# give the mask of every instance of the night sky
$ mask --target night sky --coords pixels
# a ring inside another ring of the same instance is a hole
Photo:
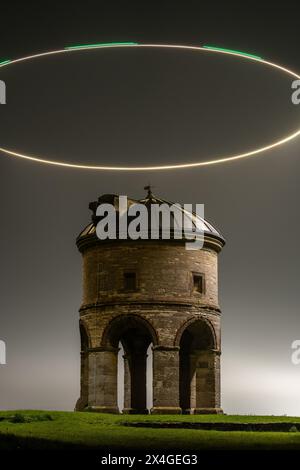
[[[226,413],[285,414],[300,415],[300,367],[291,363],[291,342],[300,338],[298,241],[300,237],[299,208],[300,138],[254,158],[199,169],[133,173],[95,172],[49,166],[0,155],[1,181],[1,297],[0,338],[7,344],[7,365],[0,365],[0,408],[73,409],[79,394],[79,343],[78,312],[81,301],[81,258],[75,245],[75,238],[90,219],[88,203],[104,193],[115,193],[140,198],[145,194],[143,187],[150,181],[159,196],[178,203],[204,203],[206,218],[220,229],[228,242],[220,256],[219,286],[222,315],[222,407]],[[7,81],[8,103],[0,108],[0,146],[75,163],[142,165],[194,162],[251,149],[271,142],[298,128],[300,109],[290,103],[291,79],[271,69],[242,60],[178,51],[125,49],[83,52],[0,69],[0,79]],[[230,2],[217,2],[210,8],[207,2],[159,2],[159,7],[153,3],[141,2],[139,8],[125,2],[112,4],[83,2],[40,4],[30,11],[26,3],[1,7],[0,58],[14,58],[76,44],[124,41],[194,45],[211,44],[252,53],[300,72],[299,35],[299,16],[293,3],[281,7],[261,2],[259,7]]]

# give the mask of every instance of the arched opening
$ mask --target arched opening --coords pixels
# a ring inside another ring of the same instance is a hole
[[[88,346],[89,348],[89,341],[88,334],[87,334],[85,326],[84,327],[83,323],[80,323],[80,334],[81,348],[81,352],[87,352]]]
[[[146,407],[149,412],[153,406],[153,360],[152,341],[147,350],[146,365]],[[118,406],[119,410],[124,410],[125,406],[124,404],[125,390],[125,384],[124,361],[124,357],[125,353],[121,342],[119,342],[118,361]]]
[[[180,347],[179,393],[180,397],[180,406],[184,414],[200,413],[207,409],[215,408],[216,404],[216,369],[215,338],[213,328],[204,320],[196,320],[186,326],[181,335],[179,343]]]
[[[103,339],[103,344],[118,350],[118,403],[119,409],[126,413],[133,413],[146,414],[152,406],[152,345],[156,344],[156,335],[153,329],[149,323],[143,319],[135,315],[123,315],[113,319],[104,334]]]

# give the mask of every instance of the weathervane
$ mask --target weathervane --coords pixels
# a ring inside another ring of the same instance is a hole
[[[152,186],[149,182],[148,185],[144,187],[144,190],[148,191],[147,192],[147,196],[148,198],[152,198],[153,195],[152,190],[155,186]]]

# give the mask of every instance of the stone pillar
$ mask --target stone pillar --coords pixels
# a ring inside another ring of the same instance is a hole
[[[88,403],[88,352],[86,351],[81,351],[80,356],[80,362],[81,366],[80,369],[81,373],[80,386],[80,397],[77,401],[75,408],[75,411],[82,411],[87,407]]]
[[[209,350],[205,351],[195,351],[191,356],[191,414],[222,413],[220,406],[220,355],[219,351],[213,350]]]
[[[153,408],[151,409],[151,413],[156,414],[181,414],[181,409],[179,405],[179,348],[176,347],[153,346]]]
[[[89,382],[88,405],[88,410],[92,411],[114,413],[119,413],[117,402],[117,375],[118,353],[118,348],[94,348],[89,350]]]

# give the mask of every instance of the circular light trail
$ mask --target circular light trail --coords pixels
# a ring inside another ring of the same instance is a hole
[[[294,139],[300,135],[300,128],[294,132],[268,145],[243,153],[218,157],[212,160],[165,165],[145,166],[119,166],[74,164],[61,161],[48,160],[39,156],[35,156],[16,152],[6,148],[0,147],[0,151],[7,155],[45,164],[78,169],[93,170],[126,171],[149,171],[168,170],[190,168],[220,164],[254,156],[282,145]],[[264,64],[273,68],[278,69],[296,79],[300,80],[300,76],[293,71],[275,63],[265,60],[258,56],[242,52],[211,46],[195,46],[164,44],[142,44],[131,42],[121,43],[109,43],[69,46],[62,49],[36,54],[13,60],[6,60],[0,63],[0,68],[10,66],[17,63],[51,55],[71,53],[77,51],[82,50],[106,48],[122,48],[126,47],[145,48],[179,49],[224,54]]]

